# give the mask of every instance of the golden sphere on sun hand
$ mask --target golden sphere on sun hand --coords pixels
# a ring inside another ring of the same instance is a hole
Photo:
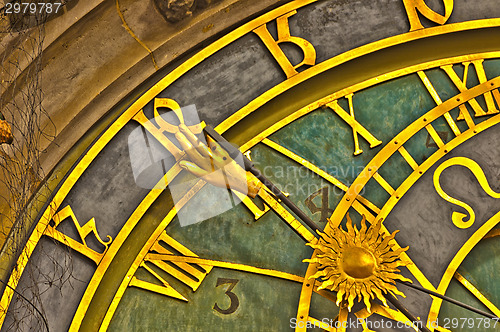
[[[366,249],[359,247],[348,247],[344,252],[342,256],[341,264],[343,269],[345,273],[353,278],[360,279],[368,278],[374,274],[376,267],[376,260],[372,253]]]

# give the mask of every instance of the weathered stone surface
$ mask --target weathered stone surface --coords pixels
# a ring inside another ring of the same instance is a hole
[[[194,5],[195,1],[193,0],[155,0],[154,2],[158,10],[167,21],[172,22],[177,22],[185,18],[192,16],[192,9]]]
[[[168,22],[175,23],[192,16],[194,11],[207,8],[208,6],[212,4],[212,0],[154,0],[155,5],[157,9],[160,13]]]

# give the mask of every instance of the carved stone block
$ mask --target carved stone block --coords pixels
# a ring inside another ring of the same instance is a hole
[[[185,18],[192,16],[192,9],[194,9],[195,0],[154,0],[155,5],[158,10],[166,20],[173,23],[178,22]]]
[[[154,0],[155,5],[157,9],[160,13],[168,22],[175,23],[192,16],[195,11],[209,7],[212,3],[218,0]]]

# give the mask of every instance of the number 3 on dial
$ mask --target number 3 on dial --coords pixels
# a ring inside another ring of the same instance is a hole
[[[232,292],[233,289],[239,281],[238,279],[220,278],[218,278],[216,283],[216,287],[218,287],[225,284],[230,284],[225,293],[230,299],[230,304],[228,308],[226,309],[221,309],[217,303],[214,304],[213,309],[222,314],[226,315],[231,314],[235,312],[239,306],[239,300],[236,294]]]

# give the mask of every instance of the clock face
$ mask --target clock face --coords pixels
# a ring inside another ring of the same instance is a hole
[[[322,31],[306,25],[333,12],[329,1],[291,1],[235,29],[174,68],[125,109],[108,118],[108,126],[68,170],[43,211],[22,257],[9,282],[14,287],[23,285],[23,270],[31,261],[47,259],[40,251],[49,251],[56,261],[66,257],[64,247],[70,247],[73,261],[73,285],[62,285],[62,292],[48,287],[41,300],[64,297],[66,301],[52,303],[46,317],[59,329],[94,331],[150,330],[189,331],[280,331],[284,330],[409,331],[420,328],[392,304],[384,305],[387,289],[397,294],[398,301],[432,331],[497,329],[496,322],[394,281],[408,279],[414,284],[499,316],[500,294],[497,272],[500,261],[497,224],[500,220],[499,206],[500,132],[500,79],[499,18],[425,27],[412,12],[425,12],[429,21],[444,24],[423,2],[408,1],[386,4],[409,21],[410,32],[392,32],[385,28],[383,38],[362,41],[366,45],[339,51],[330,45],[328,28],[336,26],[330,14]],[[255,198],[209,184],[179,166],[179,162],[188,158],[175,136],[182,122],[203,139],[202,127],[208,124],[239,148],[248,159],[320,227],[322,235],[311,230],[274,194],[262,187]],[[18,301],[7,288],[1,302],[12,313]],[[57,313],[63,308],[72,313],[60,318]]]

